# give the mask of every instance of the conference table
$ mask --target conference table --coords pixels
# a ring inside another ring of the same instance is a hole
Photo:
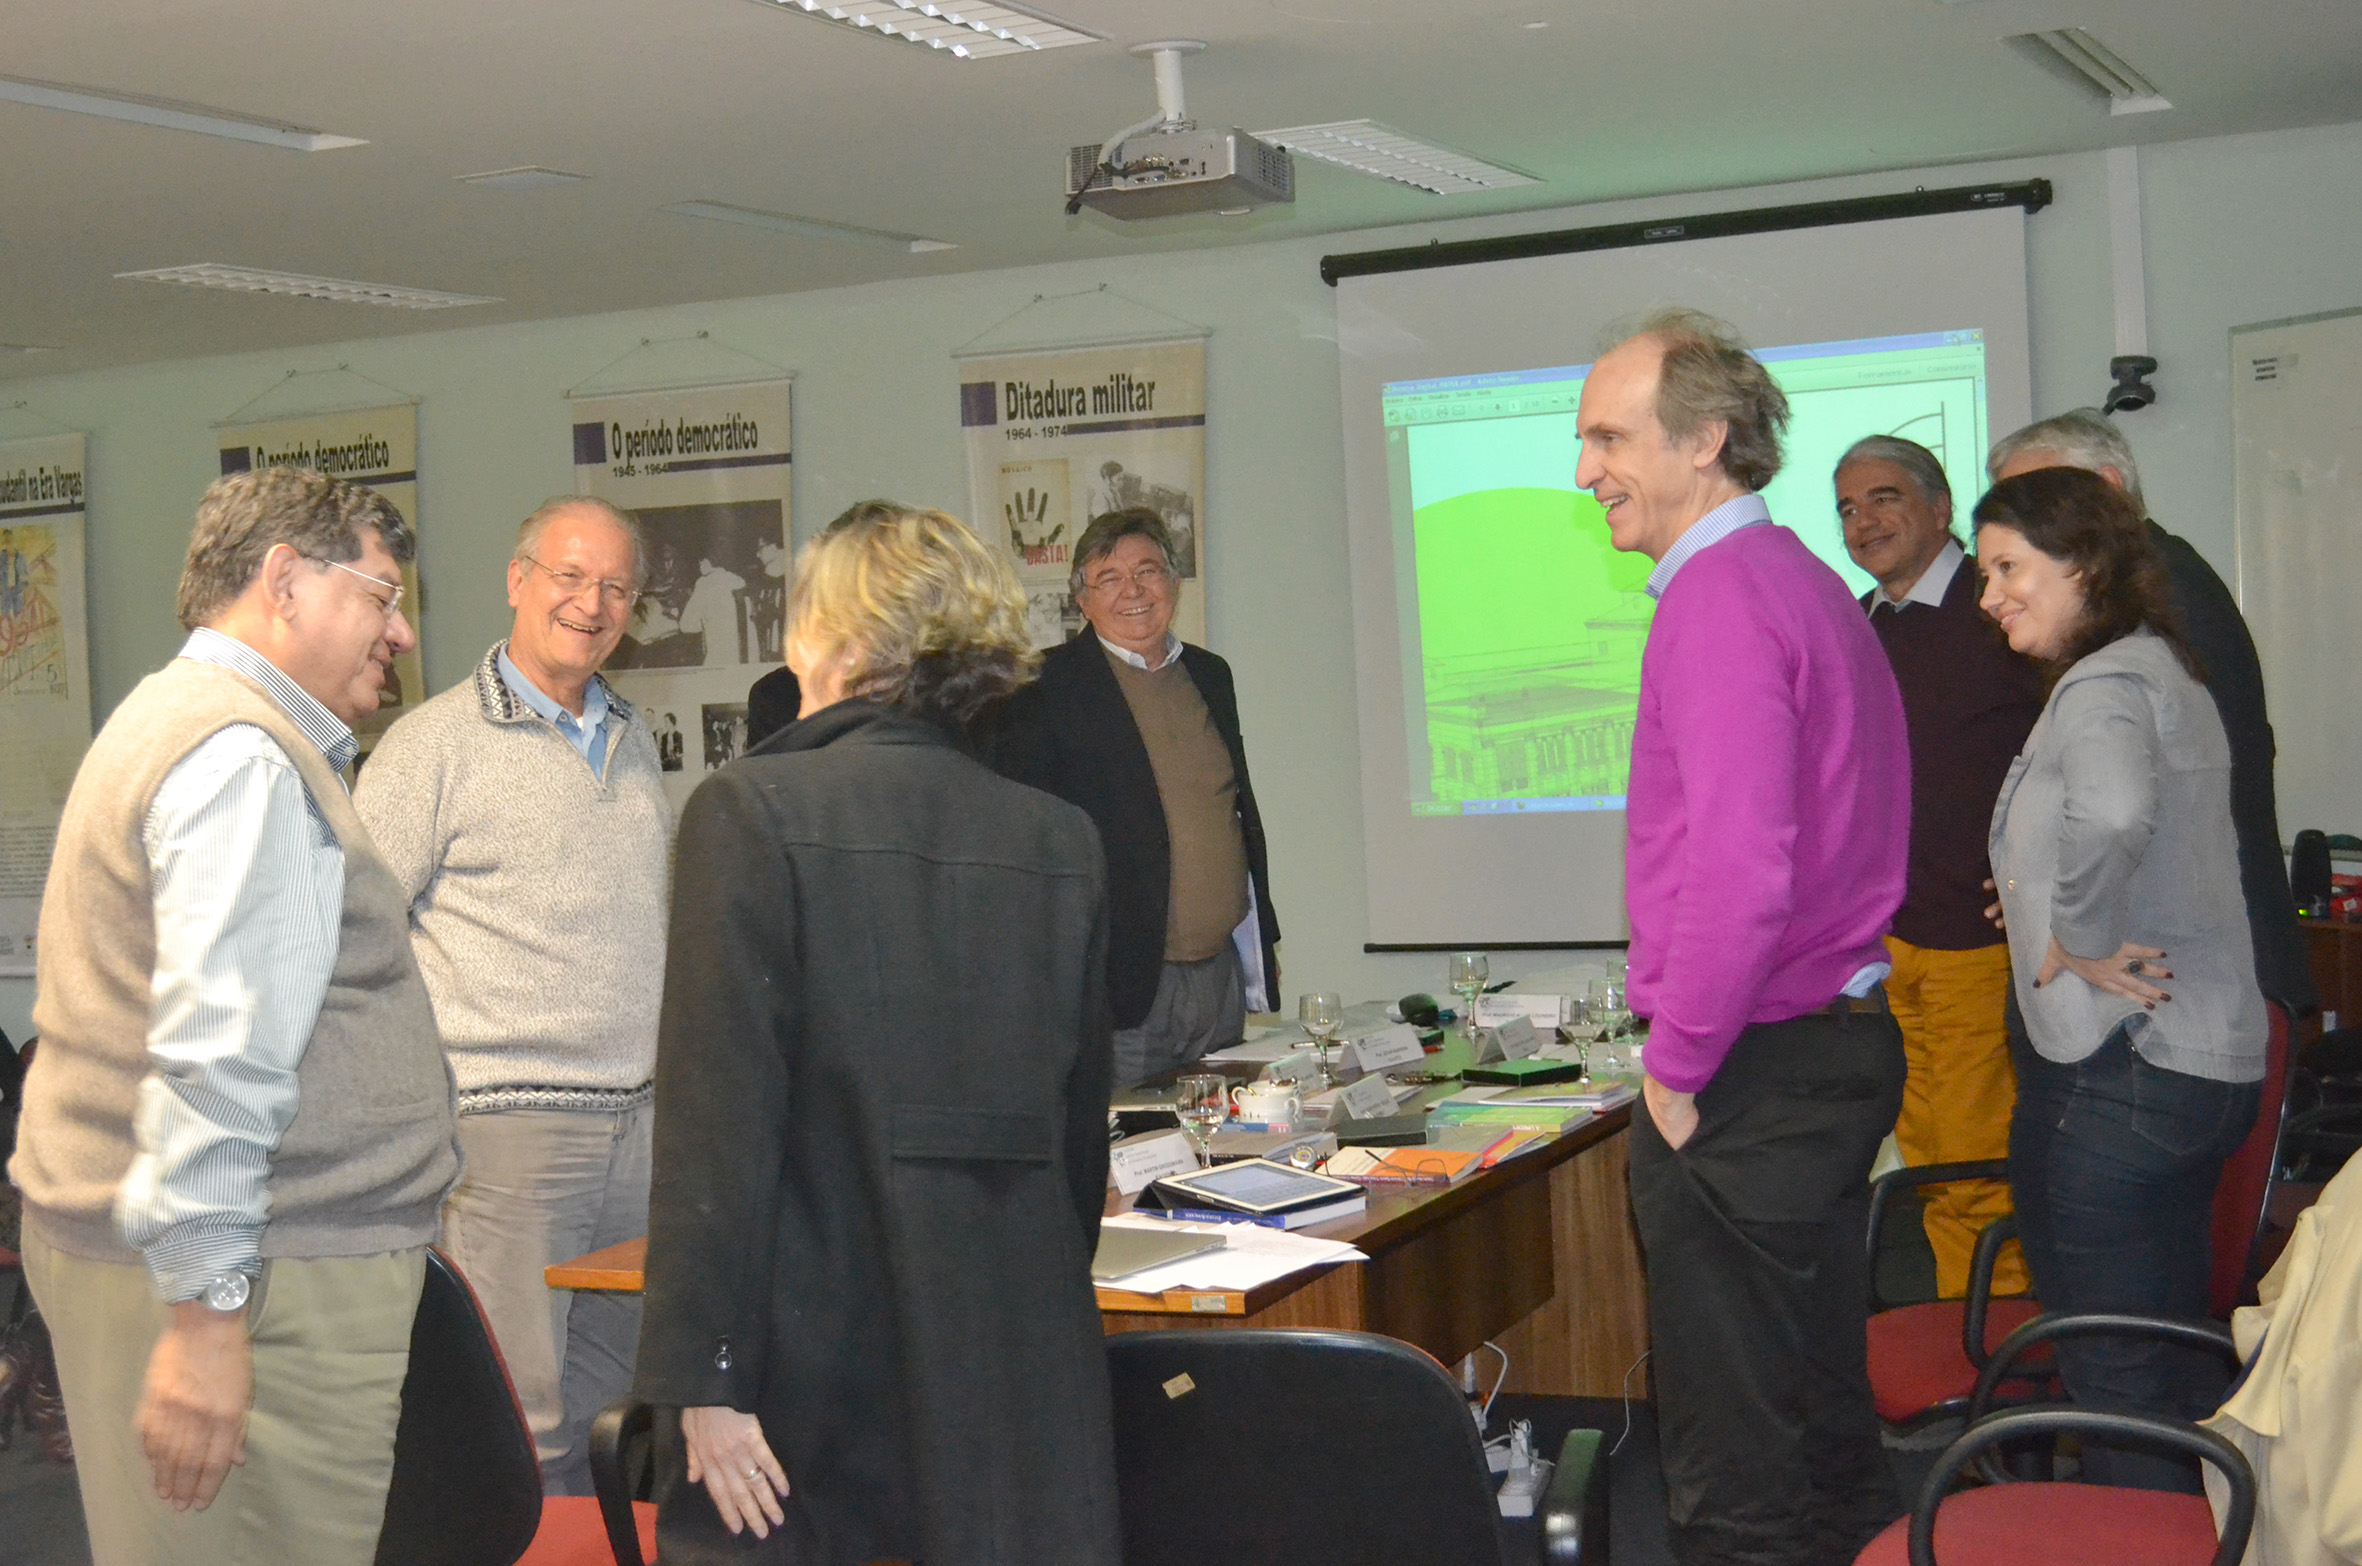
[[[1106,1332],[1183,1328],[1322,1327],[1377,1332],[1409,1342],[1449,1365],[1491,1340],[1510,1356],[1507,1391],[1604,1397],[1624,1395],[1628,1374],[1647,1346],[1642,1272],[1627,1203],[1626,1159],[1631,1105],[1576,1121],[1550,1143],[1451,1186],[1370,1192],[1367,1212],[1295,1232],[1353,1243],[1368,1258],[1310,1269],[1244,1292],[1174,1290],[1157,1296],[1097,1290]],[[545,1278],[551,1287],[636,1292],[642,1287],[645,1240],[635,1240],[549,1267]],[[1448,1073],[1467,1061],[1467,1044],[1451,1035],[1430,1068]],[[1242,1081],[1258,1074],[1258,1065],[1206,1064]],[[1423,1089],[1416,1104],[1450,1093],[1457,1083]],[[1130,1206],[1111,1195],[1110,1212]]]

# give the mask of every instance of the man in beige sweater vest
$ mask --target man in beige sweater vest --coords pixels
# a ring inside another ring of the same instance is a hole
[[[351,725],[375,710],[392,660],[416,640],[398,608],[412,533],[375,493],[301,469],[227,475],[205,493],[179,588],[182,654],[126,697],[91,746],[64,810],[43,902],[34,1018],[42,1046],[28,1074],[12,1178],[25,1195],[25,1274],[54,1337],[96,1566],[274,1561],[369,1566],[382,1522],[412,1322],[440,1206],[458,1171],[451,1081],[410,945],[406,901],[350,804],[342,776],[356,752]]]

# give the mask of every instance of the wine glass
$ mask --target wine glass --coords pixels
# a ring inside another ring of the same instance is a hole
[[[1610,1070],[1622,1073],[1625,1064],[1616,1048],[1616,1041],[1626,1030],[1631,1020],[1624,981],[1614,976],[1591,979],[1587,988],[1586,1009],[1591,1018],[1601,1026],[1601,1037],[1606,1050],[1606,1062]]]
[[[1209,1074],[1180,1076],[1175,1080],[1176,1112],[1195,1143],[1201,1167],[1211,1167],[1210,1138],[1226,1118],[1228,1107],[1228,1080],[1222,1076]]]
[[[1315,1043],[1322,1087],[1327,1088],[1336,1086],[1328,1055],[1329,1043],[1342,1025],[1342,1008],[1341,996],[1332,992],[1309,992],[1300,996],[1298,1018],[1300,1024]]]
[[[1473,1043],[1476,1037],[1475,1002],[1485,988],[1489,975],[1489,964],[1486,954],[1479,952],[1454,953],[1449,959],[1448,984],[1450,989],[1460,996],[1465,1035]]]

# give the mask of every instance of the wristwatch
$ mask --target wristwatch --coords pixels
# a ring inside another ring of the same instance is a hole
[[[230,1272],[216,1277],[206,1284],[199,1297],[209,1309],[226,1314],[243,1310],[250,1296],[252,1279],[244,1272]]]

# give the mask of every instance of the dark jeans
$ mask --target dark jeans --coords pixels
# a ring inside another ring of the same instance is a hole
[[[1679,1152],[1669,1149],[1643,1105],[1633,1107],[1630,1185],[1647,1267],[1654,1380],[1674,1555],[1685,1566],[1845,1566],[1903,1507],[1883,1452],[1866,1367],[1865,1322],[1869,1285],[1865,1246],[1868,1169],[1898,1112],[1905,1072],[1901,1034],[1890,1015],[1814,1016],[1747,1028],[1697,1102],[1701,1123]]]
[[[2035,1294],[2047,1312],[2121,1312],[2194,1319],[2208,1316],[2212,1203],[2223,1165],[2254,1123],[2261,1083],[2225,1083],[2157,1067],[2139,1056],[2122,1025],[2092,1055],[2067,1066],[2035,1054],[2012,1005],[2012,1047],[2019,1083],[2010,1147],[2011,1182]],[[2137,1339],[2090,1338],[2060,1343],[2056,1353],[2066,1390],[2079,1405],[2198,1419],[2214,1410],[2227,1387],[2228,1366],[2202,1351]],[[2083,1476],[2096,1483],[2196,1492],[2199,1486],[2195,1465],[2161,1454],[2086,1444]]]

